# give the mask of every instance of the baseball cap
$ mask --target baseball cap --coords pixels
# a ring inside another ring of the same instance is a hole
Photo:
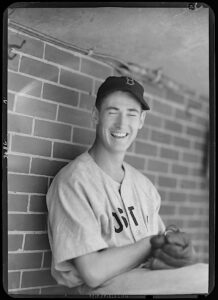
[[[119,76],[121,77],[113,76],[109,76],[101,85],[98,90],[96,100],[96,106],[98,106],[103,98],[104,97],[109,94],[116,91],[127,91],[131,93],[141,104],[143,109],[146,110],[150,110],[150,108],[143,96],[144,92],[144,89],[142,85],[132,78],[131,77]]]

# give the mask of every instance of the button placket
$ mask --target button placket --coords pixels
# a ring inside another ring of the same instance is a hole
[[[135,217],[134,211],[134,209],[132,213],[134,215],[132,216],[129,208],[130,208],[134,207],[132,201],[130,204],[129,197],[131,197],[125,190],[125,186],[122,185],[120,191],[120,196],[122,200],[123,204],[125,208],[126,214],[127,215],[130,228],[132,234],[135,241],[137,241],[141,239],[141,233],[140,224],[138,219],[136,215]],[[136,220],[135,222],[134,221],[134,217]],[[136,221],[137,223],[137,226],[136,223],[135,224]]]

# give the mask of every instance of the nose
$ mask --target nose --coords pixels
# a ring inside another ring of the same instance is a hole
[[[125,114],[120,113],[117,117],[116,122],[116,127],[120,129],[124,127],[125,124],[126,126],[126,118]]]

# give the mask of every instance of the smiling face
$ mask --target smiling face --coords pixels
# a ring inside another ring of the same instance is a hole
[[[96,129],[97,137],[96,141],[98,146],[102,147],[106,150],[110,152],[121,152],[125,153],[132,143],[136,137],[139,129],[142,128],[144,122],[145,116],[145,111],[143,111],[139,102],[130,94],[126,92],[120,91],[116,91],[106,97],[103,101],[99,110],[95,108],[94,117],[97,125]]]

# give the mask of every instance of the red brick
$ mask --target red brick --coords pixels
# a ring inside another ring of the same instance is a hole
[[[27,57],[22,56],[21,61],[19,72],[24,73],[37,77],[51,81],[57,82],[58,81],[58,77],[59,69],[55,66]]]
[[[20,58],[20,55],[16,53],[16,55],[12,50],[10,55],[12,56],[12,55],[14,56],[13,59],[8,59],[8,68],[9,70],[18,71],[19,62]]]
[[[194,118],[194,123],[196,123],[200,125],[202,125],[203,129],[204,128],[208,126],[208,121],[209,123],[208,117],[204,117],[196,116]]]
[[[60,83],[67,86],[78,89],[78,90],[85,91],[91,93],[92,91],[92,79],[84,75],[79,74],[71,72],[65,70],[61,70],[60,77]]]
[[[144,170],[145,161],[144,158],[134,156],[126,155],[125,157],[125,161],[137,169],[142,170]]]
[[[58,121],[61,121],[67,123],[78,125],[84,127],[91,127],[91,114],[87,112],[69,108],[67,107],[60,106],[59,108],[58,117]]]
[[[45,231],[47,228],[47,215],[45,214],[14,214],[10,213],[8,216],[8,230],[11,231],[15,231],[13,230],[20,231]]]
[[[169,200],[175,202],[175,203],[178,202],[185,202],[187,198],[187,195],[184,193],[178,192],[174,192],[170,191],[169,196]]]
[[[143,127],[138,131],[137,138],[138,139],[147,140],[149,135],[149,129],[147,127]]]
[[[51,142],[46,140],[24,136],[20,136],[16,135],[12,137],[12,143],[11,147],[12,151],[25,153],[38,155],[45,156],[50,156],[51,154]]]
[[[71,137],[71,126],[66,125],[53,122],[49,122],[40,120],[36,120],[35,122],[34,135],[37,136],[63,140],[70,141]]]
[[[160,157],[161,155],[161,157],[173,160],[178,160],[179,156],[179,152],[178,151],[167,148],[163,148],[162,146],[161,151]]]
[[[11,137],[13,135],[8,132],[7,133],[7,145],[8,149],[11,149]]]
[[[111,75],[111,69],[110,67],[88,59],[82,58],[81,63],[81,72],[86,73],[93,76],[104,79],[109,76]]]
[[[177,180],[175,178],[171,177],[163,176],[159,176],[159,178],[158,182],[161,187],[165,187],[174,188],[177,186]]]
[[[173,205],[168,205],[164,204],[166,205],[161,205],[159,213],[161,214],[159,215],[174,215],[175,213],[175,206]]]
[[[195,142],[194,143],[194,149],[201,151],[205,151],[204,150],[206,147],[205,143],[201,143],[197,141]]]
[[[33,174],[45,175],[50,176],[55,176],[59,170],[67,164],[67,162],[51,160],[37,158],[33,158],[32,161],[31,167],[31,171],[29,171]]]
[[[24,250],[49,250],[50,248],[50,247],[48,239],[48,235],[46,234],[26,234],[25,237]]]
[[[50,187],[50,186],[52,182],[54,177],[49,177],[48,187]]]
[[[167,220],[168,219],[166,223],[165,221],[165,226],[169,226],[169,225],[173,224],[182,229],[184,228],[184,220],[182,219],[177,218],[179,217],[175,218],[174,216],[170,217],[172,216],[167,216]]]
[[[201,165],[202,161],[202,157],[196,154],[186,152],[184,153],[183,154],[183,161],[194,163],[200,163]]]
[[[49,270],[42,270],[38,271],[24,271],[23,273],[21,286],[22,288],[29,287],[34,287],[40,286],[38,287],[44,286],[48,286],[53,284],[57,284],[57,283],[53,278],[51,275],[51,271]]]
[[[153,141],[162,143],[167,144],[171,144],[172,138],[172,136],[168,134],[164,133],[160,131],[157,131],[152,129],[151,134],[151,140],[153,140]]]
[[[193,219],[189,219],[191,220],[187,220],[187,226],[190,228],[195,227],[193,228],[198,228],[198,229],[205,226],[208,226],[207,221],[206,221],[199,219],[195,220]]]
[[[80,100],[80,107],[89,111],[91,111],[95,104],[95,97],[88,94],[81,93]]]
[[[95,131],[92,131],[87,129],[77,128],[75,127],[73,130],[73,142],[76,143],[87,145],[91,145],[94,141],[95,137],[96,136]]]
[[[95,80],[94,85],[94,94],[97,95],[98,90],[100,86],[103,82],[103,80]]]
[[[28,157],[16,155],[9,154],[8,157],[8,171],[15,172],[25,173],[29,173],[30,158]]]
[[[172,103],[177,103],[181,105],[184,105],[184,100],[185,102],[184,96],[175,92],[171,89],[166,88],[166,93],[165,98],[168,100],[172,100]]]
[[[185,216],[189,215],[192,216],[197,214],[197,209],[194,207],[186,206],[183,206],[179,207],[179,214],[182,215],[187,215]]]
[[[208,197],[204,195],[200,194],[193,194],[189,193],[188,196],[188,200],[190,203],[194,202],[205,203],[205,201],[209,200],[207,199]]]
[[[9,113],[8,114],[8,130],[12,132],[15,132],[27,134],[31,134],[32,128],[32,122],[33,124],[32,118],[15,114]]]
[[[23,237],[23,235],[19,234],[9,234],[8,237],[8,251],[17,251],[22,249]]]
[[[28,200],[28,196],[23,194],[10,194],[9,192],[8,197],[8,211],[13,211],[26,212],[27,210]]]
[[[175,115],[176,119],[180,119],[184,121],[192,120],[192,116],[189,114],[183,109],[184,110],[178,109],[176,107]]]
[[[14,104],[15,98],[15,94],[8,92],[8,97],[7,101],[8,99],[7,106],[8,104],[8,109],[9,111],[13,111]]]
[[[171,116],[173,112],[172,106],[165,103],[158,101],[160,100],[154,99],[153,99],[152,103],[153,107],[153,111],[158,112],[164,115],[165,116]]]
[[[190,148],[190,140],[183,138],[174,136],[173,139],[173,141],[174,145],[179,147],[186,148]]]
[[[31,78],[28,77],[21,74],[16,73],[8,72],[8,89],[12,91],[18,92],[34,96],[39,97],[41,93],[42,83],[41,81]]]
[[[80,69],[79,68],[79,61],[80,61],[79,57],[76,56],[70,53],[57,48],[50,45],[46,44],[45,51],[45,59],[61,65],[76,70]]]
[[[44,252],[44,256],[43,267],[46,268],[50,268],[51,266],[52,255],[51,251],[46,251],[48,252]]]
[[[139,141],[135,142],[135,152],[141,154],[152,156],[156,156],[157,154],[157,147],[154,145],[148,144],[150,143],[138,142]]]
[[[195,189],[196,187],[196,182],[192,180],[188,179],[190,180],[184,180],[186,179],[180,181],[180,186],[185,189]]]
[[[149,159],[148,162],[148,170],[154,171],[157,172],[162,172],[167,173],[168,171],[168,163],[167,163],[160,161]]]
[[[172,167],[172,172],[176,174],[180,174],[187,175],[189,172],[189,168],[185,166],[181,165],[173,164]]]
[[[199,137],[203,138],[204,136],[204,132],[202,130],[188,126],[187,127],[186,134],[187,132],[187,134],[195,137]]]
[[[159,187],[158,192],[161,198],[161,201],[162,203],[168,200],[167,193],[166,191],[160,188]]]
[[[56,116],[57,105],[39,100],[34,99],[29,97],[21,96],[17,96],[16,111],[21,113],[26,114],[37,117],[43,118],[50,119],[54,120]]]
[[[203,215],[209,217],[209,205],[208,203],[208,207],[201,207],[197,208],[197,214],[199,215]]]
[[[12,174],[8,174],[8,190],[11,191],[17,192],[36,193],[43,193],[43,194],[47,192],[47,183],[48,181],[46,177],[35,176],[25,175]]]
[[[20,284],[20,274],[22,273],[18,272],[8,272],[8,290],[15,289],[19,288]]]
[[[55,142],[54,144],[53,155],[54,158],[59,158],[64,159],[71,160],[75,158],[82,153],[87,150],[87,148],[82,146],[75,146],[77,145],[59,143]]]
[[[209,98],[206,96],[202,95],[201,94],[199,98],[202,104],[203,103],[209,104]]]
[[[11,44],[20,45],[23,40],[27,41],[23,44],[23,45],[20,51],[23,53],[29,54],[33,56],[40,57],[42,58],[43,54],[43,42],[41,41],[30,37],[22,34],[18,32],[13,32],[9,31],[8,38],[8,43]],[[19,49],[17,49],[15,50],[19,51]]]
[[[147,112],[145,119],[145,125],[143,126],[147,126],[146,127],[150,125],[156,127],[160,128],[162,125],[162,119],[160,117],[156,116],[149,112]]]
[[[193,108],[200,111],[202,108],[201,101],[200,103],[199,98],[197,101],[189,98],[188,101],[188,106],[189,108]]]
[[[31,195],[30,200],[29,211],[34,212],[47,212],[47,209],[46,200],[45,196],[37,195]]]
[[[65,104],[73,106],[77,106],[78,103],[79,93],[75,91],[71,90],[67,88],[64,88],[60,86],[53,85],[48,83],[44,83],[43,88],[43,97],[44,99],[48,99],[54,101],[58,103]]]
[[[135,144],[135,142],[133,142],[129,147],[127,150],[127,154],[129,152],[134,152]]]
[[[156,180],[155,175],[152,174],[147,172],[146,173],[144,172],[142,173],[153,183],[155,183]]]
[[[167,120],[165,120],[165,128],[172,131],[177,132],[182,132],[182,125],[175,121]]]
[[[153,96],[163,97],[165,96],[165,92],[164,89],[158,87],[158,86],[148,82],[146,83],[147,82],[143,82],[144,89],[145,93],[151,94]]]
[[[38,268],[41,266],[42,254],[43,253],[10,253],[8,257],[8,269],[10,270],[29,269],[34,268]]]
[[[209,181],[207,180],[205,181],[203,181],[198,184],[198,188],[203,191],[204,191],[209,188]]]

